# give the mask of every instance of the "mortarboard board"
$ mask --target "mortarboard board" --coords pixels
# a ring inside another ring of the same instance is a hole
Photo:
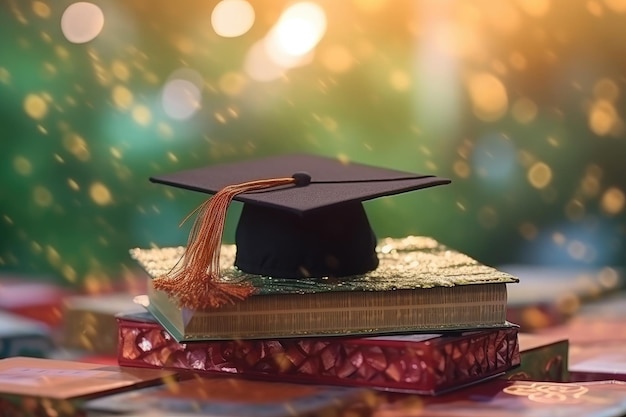
[[[449,183],[450,180],[432,175],[419,174],[372,166],[313,155],[283,155],[228,164],[222,164],[152,177],[153,182],[215,195],[194,211],[198,216],[192,229],[182,265],[167,276],[155,280],[155,287],[177,296],[183,306],[194,308],[216,307],[235,298],[245,298],[252,289],[242,285],[219,282],[219,254],[226,210],[233,199],[244,203],[235,236],[237,251],[234,265],[246,273],[281,278],[324,277],[342,277],[361,274],[375,269],[378,265],[376,250],[376,238],[361,202],[373,199]]]

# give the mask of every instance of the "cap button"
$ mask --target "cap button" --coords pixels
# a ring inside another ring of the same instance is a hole
[[[292,175],[292,178],[296,179],[295,180],[295,185],[299,187],[302,186],[306,186],[310,184],[311,182],[311,175],[305,172],[297,172]]]

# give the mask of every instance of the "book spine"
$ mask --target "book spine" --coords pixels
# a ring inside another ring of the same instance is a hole
[[[438,337],[425,341],[382,339],[338,338],[314,338],[259,340],[238,340],[179,343],[157,323],[140,322],[119,318],[118,363],[123,366],[167,368],[213,374],[228,374],[272,380],[337,385],[362,386],[386,390],[433,394],[454,389],[501,374],[520,363],[517,328],[509,328],[480,331],[453,337]]]

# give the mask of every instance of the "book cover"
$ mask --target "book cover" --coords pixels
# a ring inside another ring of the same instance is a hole
[[[437,397],[427,397],[417,398],[413,396],[400,398],[383,403],[374,413],[374,417],[476,417],[532,417],[547,416],[588,417],[618,417],[626,414],[626,383],[618,381],[600,381],[588,383],[559,383],[524,381],[508,381],[498,379],[483,384],[479,384],[457,392]]]
[[[87,402],[84,407],[88,417],[100,413],[111,413],[141,417],[204,416],[208,415],[216,417],[244,416],[265,417],[296,417],[326,415],[340,415],[348,408],[354,410],[367,409],[367,397],[370,393],[363,389],[255,381],[230,378],[218,378],[196,377],[176,383],[142,389],[100,398]]]
[[[52,332],[48,325],[37,320],[31,319],[14,314],[0,311],[0,359],[15,356],[42,357],[46,356],[55,349]]]
[[[568,366],[569,350],[569,343],[568,339],[557,336],[533,334],[520,332],[518,335],[521,362],[520,366],[508,372],[504,377],[511,380],[524,380],[554,382],[569,382]]]
[[[130,387],[159,383],[164,379],[175,377],[176,373],[171,371],[124,368],[117,366],[105,366],[97,364],[39,358],[19,357],[0,359],[0,393],[36,397],[59,399],[70,399],[84,397]]]
[[[369,337],[283,338],[278,339],[214,341],[179,343],[147,313],[141,315],[119,315],[119,340],[118,362],[123,366],[169,368],[208,374],[224,374],[263,379],[333,385],[360,386],[385,390],[407,391],[430,395],[457,388],[503,374],[520,363],[516,326],[487,330],[466,332],[456,335],[422,334]]]
[[[243,273],[232,266],[236,248],[232,245],[223,245],[220,259],[223,279],[232,282],[246,282],[252,284],[256,293],[244,300],[215,309],[193,310],[178,307],[175,299],[149,285],[149,309],[174,338],[180,341],[243,338],[262,338],[333,335],[359,335],[380,333],[455,330],[471,328],[485,328],[503,326],[506,321],[507,283],[518,282],[515,277],[482,264],[465,255],[450,249],[431,238],[410,236],[402,239],[385,239],[380,241],[377,250],[380,261],[378,268],[365,274],[338,279],[281,279]],[[174,269],[185,249],[184,248],[134,249],[130,254],[154,279]]]
[[[118,366],[111,366],[59,360],[23,357],[14,357],[0,360],[0,404],[9,416],[41,415],[50,416],[73,416],[77,413],[81,402],[88,398],[128,389],[137,388],[175,380],[176,372],[163,370],[122,368]],[[8,410],[15,411],[16,414],[10,414]]]

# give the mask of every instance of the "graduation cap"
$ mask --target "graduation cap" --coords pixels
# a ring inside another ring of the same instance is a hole
[[[230,283],[219,280],[219,258],[226,213],[232,199],[244,203],[235,234],[236,252],[235,266],[246,273],[283,278],[347,277],[362,274],[375,269],[378,265],[376,250],[377,241],[362,205],[363,201],[449,183],[448,179],[427,175],[376,167],[313,155],[285,155],[189,170],[149,178],[153,182],[214,195],[192,212],[197,214],[184,255],[178,265],[167,275],[154,280],[155,287],[177,297],[181,306],[192,308],[210,308],[248,297],[255,289],[242,283]]]

